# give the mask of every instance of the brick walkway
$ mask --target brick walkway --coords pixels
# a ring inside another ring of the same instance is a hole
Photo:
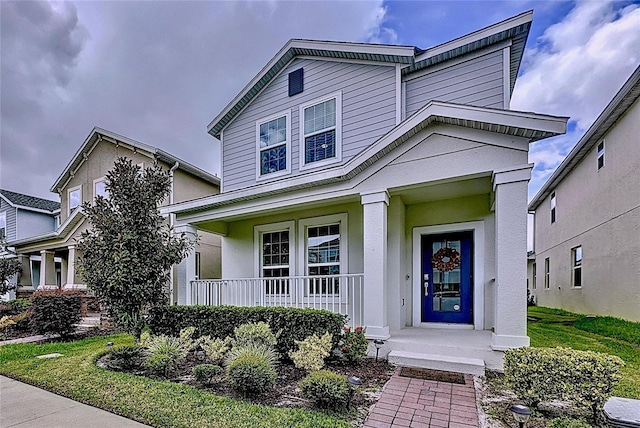
[[[476,397],[472,375],[465,375],[465,385],[409,378],[399,376],[400,368],[398,368],[383,390],[382,396],[372,409],[363,426],[370,428],[407,427],[426,428],[430,427],[453,428],[464,428],[479,427],[476,405]]]

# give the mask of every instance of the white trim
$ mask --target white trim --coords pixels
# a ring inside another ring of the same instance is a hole
[[[261,238],[263,233],[274,232],[288,230],[290,247],[289,252],[289,268],[290,276],[296,276],[296,257],[297,251],[296,230],[295,221],[288,221],[275,223],[258,225],[254,226],[254,240],[253,244],[254,250],[254,278],[262,278],[262,265],[261,261],[262,257],[262,242]]]
[[[341,213],[325,216],[301,219],[298,222],[298,272],[300,276],[308,276],[307,267],[307,245],[306,232],[308,227],[312,227],[336,224],[340,224],[340,274],[345,274],[349,273],[348,255],[348,213]]]
[[[395,93],[396,103],[395,101],[396,115],[396,119],[395,123],[396,127],[402,120],[403,102],[403,95],[402,86],[403,84],[402,80],[401,71],[402,67],[398,64],[396,67],[396,74]]]
[[[342,90],[322,97],[300,105],[299,110],[299,171],[314,169],[341,162],[342,158]],[[304,162],[306,153],[305,148],[304,119],[304,109],[330,100],[335,98],[336,102],[335,145],[335,157],[313,162],[308,164]]]
[[[503,49],[503,109],[507,110],[510,109],[511,92],[510,81],[510,57],[511,43]]]
[[[412,257],[413,261],[413,327],[422,326],[426,327],[451,328],[452,324],[444,323],[422,323],[421,316],[421,293],[422,283],[421,260],[421,239],[423,235],[427,235],[468,231],[473,232],[473,255],[474,259],[473,266],[473,330],[484,330],[484,288],[485,238],[483,221],[466,222],[413,228],[413,241],[412,245],[413,253]]]
[[[356,64],[369,65],[383,67],[396,67],[398,64],[395,62],[382,62],[378,61],[361,59],[345,58],[321,57],[322,62],[336,62],[346,64]],[[283,67],[281,72],[278,75],[288,68],[291,63],[296,60],[307,60],[318,61],[320,57],[311,55],[296,55]],[[406,67],[408,65],[403,63],[402,66]],[[274,79],[278,76],[276,75]]]
[[[255,129],[256,135],[256,182],[264,181],[290,174],[291,172],[291,130],[292,126],[291,119],[291,109],[278,113],[256,121]],[[261,152],[263,149],[260,145],[260,125],[261,125],[272,120],[282,118],[280,117],[285,117],[286,121],[286,140],[282,143],[276,145],[265,147],[264,150],[270,149],[285,145],[286,153],[286,169],[262,175],[261,172]]]
[[[220,132],[220,170],[220,193],[224,193],[224,130],[223,128]]]
[[[70,187],[67,191],[67,214],[69,218],[71,215],[77,207],[81,206],[83,202],[83,197],[82,184],[79,185],[71,188]],[[79,190],[80,194],[79,199],[79,205],[75,207],[72,208],[70,203],[71,197],[70,198],[71,193],[77,191],[75,190]]]
[[[4,237],[7,241],[9,240],[7,234],[8,236],[7,227],[6,210],[0,212],[0,220],[3,219],[3,221],[4,225],[0,227],[3,229],[4,229]],[[17,222],[16,220],[16,224],[17,226]],[[0,237],[2,237],[1,234]]]
[[[407,120],[406,119],[406,82],[402,82],[401,91],[402,92],[401,97],[401,121]]]

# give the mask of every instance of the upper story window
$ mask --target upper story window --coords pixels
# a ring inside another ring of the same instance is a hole
[[[2,211],[4,212],[0,212],[0,239],[2,239],[6,237],[6,212]]]
[[[74,209],[81,205],[82,201],[82,186],[78,186],[68,190],[68,214],[70,215]]]
[[[99,178],[101,179],[94,180],[94,198],[98,196],[101,196],[106,199],[110,196],[109,195],[106,189],[106,182],[104,178]]]
[[[341,161],[341,92],[301,106],[300,110],[301,124],[301,168],[321,165]]]
[[[554,191],[551,195],[550,208],[551,206],[551,223],[555,223],[556,219],[556,196]]]
[[[605,166],[605,144],[604,140],[598,144],[597,151],[598,149],[597,156],[597,160],[598,170]]]
[[[55,230],[59,228],[61,223],[60,224],[61,217],[60,219],[60,214],[56,215],[54,217]]]
[[[290,172],[290,166],[291,116],[289,111],[288,111],[257,122],[256,125],[258,160],[257,171],[257,178],[283,175]]]
[[[582,287],[582,247],[578,246],[571,250],[572,256],[572,283],[573,287]]]

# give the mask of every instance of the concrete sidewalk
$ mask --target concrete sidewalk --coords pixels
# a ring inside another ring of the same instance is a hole
[[[109,428],[143,428],[148,426],[97,408],[77,402],[30,385],[2,376],[0,376],[0,427],[5,428],[15,427],[20,428]]]

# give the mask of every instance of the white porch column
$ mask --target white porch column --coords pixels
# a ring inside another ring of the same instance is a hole
[[[66,281],[63,281],[66,286],[72,286],[75,282],[75,271],[76,255],[75,246],[71,245],[73,246],[68,246],[67,268],[66,277]]]
[[[361,202],[363,206],[363,224],[364,234],[363,238],[364,250],[364,322],[366,326],[366,337],[373,339],[386,339],[390,338],[389,331],[387,308],[387,210],[389,203],[389,194],[385,191],[380,192],[361,194]]]
[[[191,300],[190,285],[190,281],[195,280],[196,266],[195,254],[196,250],[195,247],[178,266],[176,275],[177,279],[171,286],[178,286],[177,295],[178,297],[177,302],[171,300],[171,304],[188,305],[192,304]],[[197,229],[190,225],[183,225],[174,227],[175,234],[179,235],[183,233],[192,241],[195,241],[197,234]],[[171,299],[173,299],[173,290],[170,290]]]
[[[523,166],[506,170],[494,171],[493,178],[495,220],[495,318],[492,346],[493,350],[502,350],[529,345],[530,341],[527,335],[526,271],[527,257],[527,187],[533,165],[523,165]]]
[[[54,251],[42,250],[41,253],[41,267],[39,288],[43,289],[52,288],[57,288],[56,279],[55,265],[54,258]]]

